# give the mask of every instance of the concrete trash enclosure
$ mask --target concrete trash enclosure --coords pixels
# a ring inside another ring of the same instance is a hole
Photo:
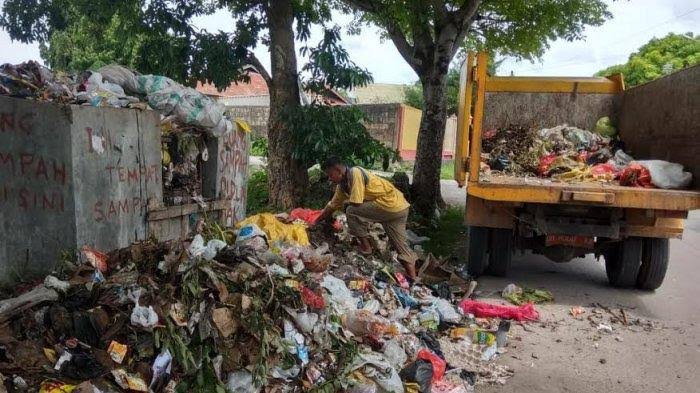
[[[215,219],[228,226],[245,217],[248,148],[249,136],[237,129],[219,138],[208,136],[207,145],[209,156],[202,169],[202,195],[207,204],[187,203],[176,206],[164,206],[163,199],[161,153],[160,114],[156,111],[67,105],[4,97],[0,97],[0,283],[7,283],[47,273],[58,263],[62,252],[71,252],[85,245],[104,251],[109,251],[152,236],[161,241],[184,237],[201,217]]]

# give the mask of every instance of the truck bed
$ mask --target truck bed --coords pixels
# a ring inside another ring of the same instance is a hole
[[[467,190],[468,194],[488,200],[511,202],[550,203],[568,203],[597,204],[614,207],[673,210],[687,210],[700,209],[700,191],[688,190],[676,190],[650,189],[622,186],[616,183],[588,182],[581,182],[571,183],[536,177],[524,177],[490,173],[481,175],[478,182],[469,181]]]

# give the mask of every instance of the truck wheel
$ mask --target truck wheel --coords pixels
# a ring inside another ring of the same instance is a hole
[[[637,288],[645,290],[654,290],[661,286],[665,277],[668,265],[670,252],[670,243],[669,239],[659,238],[645,238],[643,242],[642,259],[641,265],[637,279]]]
[[[642,250],[642,239],[634,237],[626,239],[611,246],[609,250],[605,252],[606,273],[610,284],[616,287],[630,287],[636,284],[641,262]]]
[[[485,227],[469,226],[468,229],[468,243],[467,247],[468,265],[468,270],[469,274],[475,277],[481,276],[483,274],[488,262],[487,257],[487,252],[489,241],[489,237],[490,229]]]
[[[489,263],[486,269],[487,274],[495,276],[506,276],[511,264],[513,247],[513,231],[510,229],[491,229],[491,243],[489,251]]]

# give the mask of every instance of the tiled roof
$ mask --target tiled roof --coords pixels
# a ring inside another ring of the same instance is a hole
[[[241,82],[233,82],[223,91],[219,92],[213,84],[204,84],[198,82],[196,90],[206,95],[224,97],[251,96],[268,96],[269,94],[268,88],[266,82],[260,74],[253,72],[248,73],[250,79],[249,83]]]

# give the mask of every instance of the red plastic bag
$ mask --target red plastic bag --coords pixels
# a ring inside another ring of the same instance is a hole
[[[624,186],[638,187],[645,188],[654,188],[651,180],[651,176],[649,170],[645,167],[636,163],[632,163],[623,169],[620,175],[620,184]]]
[[[301,296],[303,303],[313,309],[323,309],[325,306],[325,302],[322,296],[315,293],[310,289],[306,287],[302,287],[300,293],[301,291]]]
[[[469,313],[473,314],[477,317],[490,318],[495,317],[505,319],[510,319],[518,321],[537,320],[540,318],[532,303],[528,303],[521,306],[508,306],[496,305],[478,301],[467,299],[459,303],[459,306],[465,314]]]
[[[291,220],[297,220],[297,219],[305,221],[307,224],[311,224],[315,223],[319,216],[322,214],[322,210],[317,210],[301,208],[296,208],[291,211],[289,216]]]
[[[432,364],[433,368],[433,381],[437,381],[442,378],[446,370],[446,362],[441,358],[428,349],[423,348],[417,353],[417,358],[423,360],[428,361]]]
[[[539,161],[538,170],[538,174],[541,176],[545,176],[548,174],[550,166],[554,162],[558,155],[554,154],[550,154],[548,155],[542,156]]]
[[[617,178],[620,173],[617,169],[614,164],[610,163],[600,163],[602,164],[597,164],[591,167],[591,174],[596,177],[604,177],[609,176],[613,179]]]

